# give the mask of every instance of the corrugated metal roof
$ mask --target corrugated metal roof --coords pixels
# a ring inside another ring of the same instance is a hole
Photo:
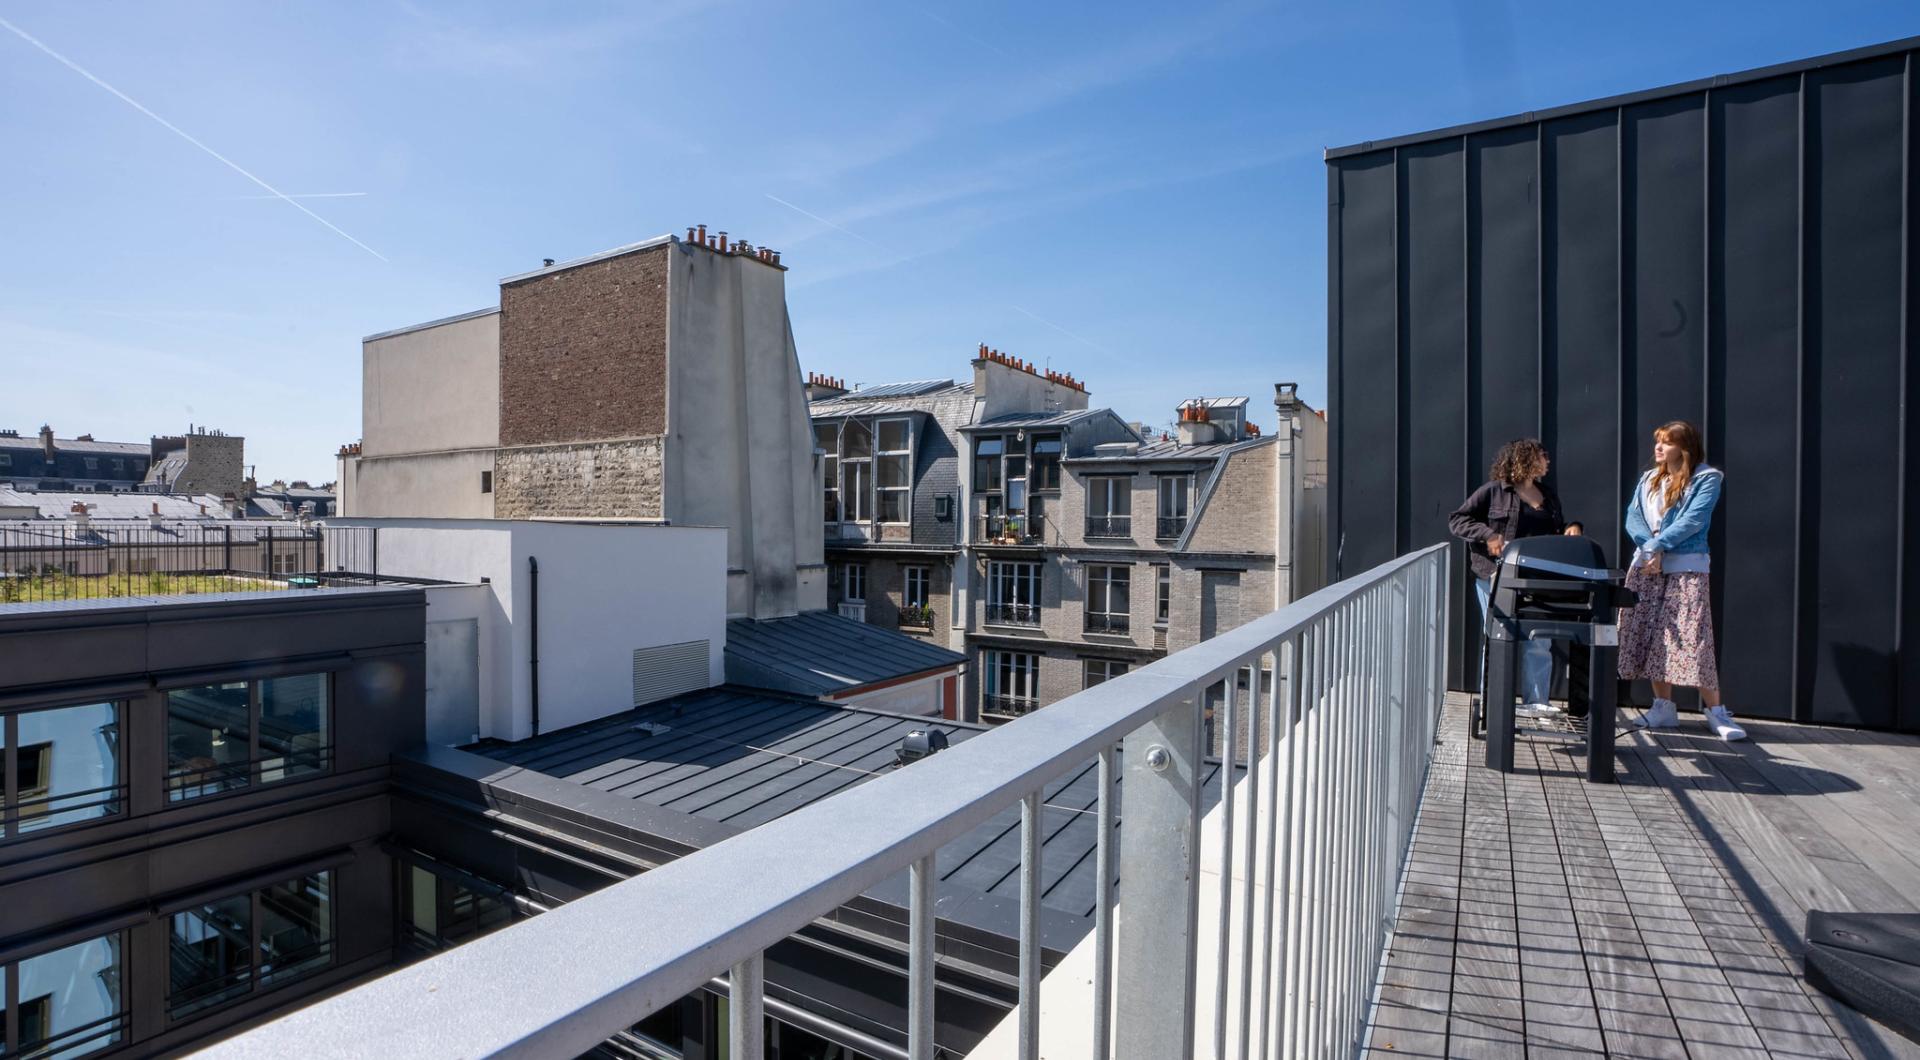
[[[1111,411],[1103,408],[1045,412],[1007,413],[961,429],[968,432],[987,431],[1018,427],[1042,427],[1065,426],[1096,415]]]
[[[939,728],[957,745],[986,731],[982,726],[854,708],[723,685],[510,745],[481,744],[467,750],[509,764],[646,803],[747,829],[762,824],[896,768],[895,749],[910,730]],[[1096,890],[1094,859],[1098,789],[1096,764],[1093,760],[1043,789],[1042,903],[1079,918],[1092,916]],[[1016,804],[942,848],[935,858],[941,888],[1018,899],[1019,810]],[[1219,764],[1207,763],[1204,802],[1210,807],[1219,797]],[[650,735],[634,729],[641,722],[666,727]]]
[[[729,680],[745,680],[799,694],[825,695],[876,682],[963,664],[966,656],[898,633],[823,610],[770,620],[736,619],[728,621],[726,652]]]
[[[1204,461],[1270,443],[1274,440],[1270,435],[1233,442],[1183,445],[1176,440],[1159,441],[1143,444],[1136,453],[1120,455],[1093,455],[1067,458],[1062,462],[1070,464],[1107,463],[1128,463],[1146,461]]]
[[[911,396],[928,393],[953,387],[956,383],[951,379],[939,379],[889,383],[860,388],[841,396],[841,400],[851,400]]]

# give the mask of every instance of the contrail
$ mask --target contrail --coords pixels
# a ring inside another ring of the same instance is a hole
[[[1111,350],[1064,328],[1018,305],[1009,303],[1010,307],[1042,324],[1087,346],[1110,356],[1120,356]]]
[[[238,201],[261,200],[294,199],[330,199],[356,197],[365,197],[370,193],[363,191],[354,191],[350,192],[306,193],[293,193],[270,195],[246,195],[229,197]]]
[[[889,249],[875,242],[825,218],[806,210],[769,193],[763,193],[771,200],[792,210],[850,236],[884,251]]]
[[[389,259],[303,205],[216,151],[93,74],[3,18],[0,18],[0,26],[132,107],[268,192],[274,197],[286,202],[348,241],[384,262]]]

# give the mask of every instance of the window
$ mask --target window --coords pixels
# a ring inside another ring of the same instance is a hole
[[[483,494],[491,494],[493,491],[493,472],[489,470],[484,470],[480,472],[480,492]]]
[[[174,1020],[230,1002],[260,988],[272,988],[332,964],[333,916],[331,871],[323,871],[268,886],[256,891],[198,905],[171,914],[170,925],[168,1012]]]
[[[1157,482],[1158,498],[1156,525],[1156,537],[1162,539],[1177,538],[1184,533],[1189,519],[1192,477],[1188,475],[1166,475],[1159,477]]]
[[[841,435],[841,482],[840,499],[843,522],[868,522],[872,517],[872,473],[873,437],[871,429],[861,421],[848,421],[843,427]]]
[[[1040,623],[1040,593],[1041,583],[1040,564],[1031,562],[990,561],[988,565],[988,590],[985,621],[989,624],[1036,626]]]
[[[824,487],[824,522],[837,523],[841,520],[839,481],[839,425],[832,423],[822,423],[814,425],[815,447],[822,451],[822,480]]]
[[[1155,625],[1164,629],[1168,623],[1170,608],[1171,587],[1170,564],[1154,564],[1156,586]]]
[[[926,566],[907,566],[905,570],[902,619],[903,624],[926,627],[932,625],[932,612],[929,602],[930,568]]]
[[[0,781],[10,772],[12,783],[3,788],[14,792],[4,809],[4,836],[11,837],[121,813],[124,791],[119,764],[120,710],[118,703],[97,703],[21,712],[0,720]]]
[[[0,996],[8,1000],[7,1018],[0,1021],[0,1055],[70,1058],[109,1048],[123,1040],[126,1019],[121,991],[123,939],[115,933],[0,965]]]
[[[1130,537],[1131,479],[1122,477],[1094,477],[1087,480],[1087,521],[1086,536],[1091,537]]]
[[[330,674],[320,673],[198,686],[168,691],[168,759],[167,784],[170,801],[183,801],[240,789],[255,783],[270,784],[324,773],[331,769],[330,716]]]
[[[112,462],[112,471],[115,476],[124,476],[125,472],[125,460],[122,458],[115,458]]]
[[[981,438],[976,445],[975,472],[973,484],[974,491],[982,493],[998,493],[1002,488],[1002,458],[1004,451],[1004,441],[999,438]]]
[[[1083,687],[1090,688],[1123,675],[1130,668],[1126,661],[1088,658],[1084,660],[1084,679]]]
[[[1019,716],[1030,712],[1037,707],[1038,656],[1030,653],[989,650],[984,652],[985,660],[983,683],[983,713],[1002,716]]]
[[[504,889],[483,892],[465,882],[442,876],[418,865],[401,862],[402,882],[401,920],[402,943],[422,952],[435,952],[479,936],[513,920],[514,908],[506,898]]]
[[[842,566],[842,595],[844,599],[856,601],[865,601],[866,571],[864,564],[848,563]]]
[[[97,475],[99,468],[99,460],[95,457],[83,457],[86,474],[90,477]]]
[[[1035,491],[1057,491],[1060,487],[1060,462],[1063,450],[1062,438],[1057,434],[1041,434],[1032,437],[1030,446],[1031,456],[1029,477],[1031,488]]]
[[[10,468],[12,465],[12,454],[4,452],[0,452],[0,468]]]
[[[879,421],[877,435],[877,516],[881,523],[905,523],[909,521],[911,481],[910,421],[903,419]]]
[[[1111,633],[1125,633],[1129,631],[1130,605],[1130,568],[1122,565],[1088,565],[1087,570],[1087,595],[1085,613],[1085,627],[1088,632]]]

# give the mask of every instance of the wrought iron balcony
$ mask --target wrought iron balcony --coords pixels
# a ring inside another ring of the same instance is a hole
[[[986,715],[1011,718],[1023,716],[1038,709],[1038,701],[1034,698],[1003,695],[988,695],[983,698],[982,711]]]
[[[1094,633],[1125,634],[1130,631],[1130,616],[1123,613],[1115,614],[1088,612],[1085,616],[1085,631]]]
[[[583,1053],[723,974],[729,975],[728,1055],[744,1060],[764,1056],[765,951],[883,882],[906,873],[907,1056],[919,1060],[936,1056],[935,923],[935,855],[954,837],[1019,808],[1018,1006],[1004,1030],[1022,1058],[1038,1057],[1044,1034],[1052,1054],[1132,1057],[1352,1055],[1360,1041],[1414,828],[1442,704],[1448,584],[1444,544],[1389,562],[1206,641],[705,848],[221,1042],[201,1055],[214,1059],[300,1055],[569,1056]],[[1095,819],[1096,905],[1088,941],[1067,958],[1086,962],[1045,984],[1063,1003],[1042,1012],[1041,885],[1042,791],[1097,762]],[[1211,763],[1201,735],[1207,702],[1215,698],[1221,761],[1234,767],[1213,811],[1202,818],[1200,784]],[[1124,789],[1125,829],[1115,816]]]
[[[1038,604],[1016,603],[1000,603],[988,602],[986,606],[985,622],[990,625],[1039,626],[1041,621],[1041,609]]]
[[[1156,521],[1156,539],[1163,540],[1177,539],[1185,533],[1189,521],[1187,516],[1157,516]]]
[[[1131,515],[1112,515],[1108,516],[1087,516],[1085,536],[1089,538],[1132,538]]]
[[[982,515],[975,522],[975,542],[979,544],[1018,545],[1040,545],[1045,538],[1045,516],[1037,510],[1025,513]]]

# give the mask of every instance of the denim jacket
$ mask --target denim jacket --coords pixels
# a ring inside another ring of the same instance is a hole
[[[1721,493],[1723,472],[1704,463],[1695,472],[1680,498],[1663,516],[1661,529],[1656,533],[1651,529],[1642,507],[1641,496],[1653,470],[1646,472],[1636,484],[1631,496],[1626,516],[1625,529],[1639,553],[1646,554],[1665,552],[1683,554],[1708,552],[1708,536],[1712,517]]]

